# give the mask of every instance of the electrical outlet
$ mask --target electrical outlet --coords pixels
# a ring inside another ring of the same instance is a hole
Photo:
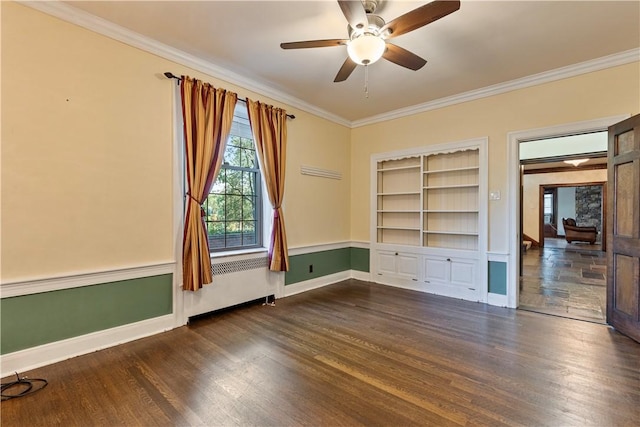
[[[313,273],[313,265],[309,265],[309,273]]]

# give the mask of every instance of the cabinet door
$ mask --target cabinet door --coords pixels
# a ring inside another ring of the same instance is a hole
[[[377,255],[377,273],[384,275],[396,275],[396,256],[395,252],[386,252],[380,251]]]
[[[399,253],[396,257],[396,261],[397,271],[398,276],[406,279],[417,280],[418,274],[418,256],[413,254]]]
[[[398,277],[400,278],[412,280],[417,280],[419,269],[418,265],[419,261],[419,257],[415,254],[399,252],[385,251],[379,251],[377,254],[377,275]]]
[[[450,268],[449,261],[445,258],[435,258],[429,257],[424,259],[424,280],[426,283],[445,282],[449,282],[450,272]]]
[[[424,274],[423,278],[425,289],[428,292],[450,297],[474,301],[479,301],[479,281],[476,276],[477,272],[477,260],[473,259],[457,258],[430,256],[424,257]]]
[[[458,259],[452,258],[450,262],[451,272],[450,280],[453,285],[457,285],[475,289],[477,288],[476,283],[477,279],[476,274],[476,270],[477,262],[474,260]]]

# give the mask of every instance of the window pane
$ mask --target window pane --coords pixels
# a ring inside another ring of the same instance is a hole
[[[226,215],[225,217],[226,221],[238,221],[242,219],[242,196],[226,196]]]
[[[224,220],[225,214],[224,216],[225,201],[224,196],[220,195],[210,194],[204,206],[206,215],[206,221],[219,221]]]
[[[242,210],[242,219],[245,221],[250,221],[255,219],[255,209],[256,197],[249,197],[245,196],[242,201],[243,205]]]
[[[224,162],[231,166],[240,166],[240,159],[241,149],[235,144],[230,140],[226,148],[224,158]]]
[[[242,150],[241,167],[253,169],[257,168],[256,155],[255,151],[252,146],[248,148],[243,148]]]
[[[223,168],[219,173],[214,183],[210,192],[210,194],[223,194],[225,189],[225,176],[226,172]]]
[[[552,195],[550,194],[545,194],[544,197],[544,213],[547,214],[551,214],[552,212]]]
[[[254,195],[256,192],[256,172],[243,171],[243,178],[242,182],[243,186],[243,195]]]
[[[225,227],[224,222],[208,222],[207,225],[210,249],[219,249],[225,247]]]
[[[242,194],[242,171],[236,170],[226,170],[226,194]]]
[[[243,245],[253,245],[257,244],[257,237],[256,232],[255,221],[243,221]]]
[[[231,221],[226,223],[226,247],[237,247],[242,245],[242,222],[238,221]]]

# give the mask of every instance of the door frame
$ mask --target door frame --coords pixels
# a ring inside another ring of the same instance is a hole
[[[522,238],[520,228],[520,205],[521,199],[519,193],[521,184],[520,177],[520,167],[519,144],[527,141],[602,131],[607,131],[609,126],[626,119],[630,117],[630,114],[625,114],[597,119],[570,123],[547,127],[509,132],[507,136],[507,175],[508,189],[507,193],[508,217],[508,236],[507,297],[507,306],[511,308],[517,308],[519,301],[519,289],[520,261],[521,255],[520,251]]]
[[[606,252],[606,222],[607,208],[606,204],[607,190],[607,181],[598,181],[596,182],[566,183],[560,184],[541,184],[539,187],[539,235],[541,236],[539,244],[540,247],[544,247],[544,240],[543,231],[544,227],[543,220],[544,222],[543,201],[544,193],[546,189],[554,189],[566,187],[582,187],[599,186],[602,188],[601,199],[602,197],[601,206],[601,250]],[[557,215],[557,191],[554,198],[555,207],[554,211]],[[560,218],[556,218],[557,221]]]

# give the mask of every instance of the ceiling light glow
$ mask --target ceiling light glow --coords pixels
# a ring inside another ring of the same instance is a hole
[[[347,45],[348,54],[351,59],[358,64],[363,65],[369,65],[379,60],[384,53],[386,46],[384,40],[381,38],[372,34],[366,33],[349,41]]]
[[[589,159],[587,158],[585,159],[580,159],[564,160],[564,163],[570,164],[576,167],[583,163],[587,162]]]

